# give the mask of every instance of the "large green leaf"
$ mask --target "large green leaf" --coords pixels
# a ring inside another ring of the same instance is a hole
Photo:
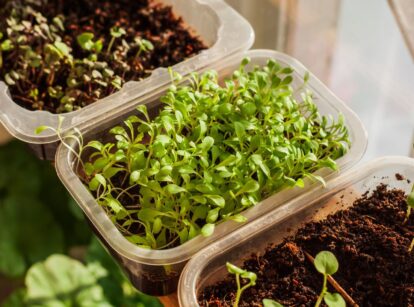
[[[44,262],[38,263],[30,268],[25,279],[25,283],[27,288],[27,294],[26,301],[29,306],[41,306],[45,307],[72,306],[86,307],[93,306],[112,306],[105,298],[103,289],[97,282],[100,277],[107,272],[101,266],[100,270],[100,274],[96,274],[96,266],[93,270],[78,261],[63,255],[52,255]]]
[[[89,247],[86,256],[86,261],[89,263],[94,262],[98,262],[107,270],[108,275],[98,280],[104,290],[105,296],[108,298],[109,302],[115,306],[132,307],[162,307],[163,305],[156,299],[150,296],[144,294],[134,289],[130,282],[127,279],[115,261],[104,248],[98,240],[94,236]]]

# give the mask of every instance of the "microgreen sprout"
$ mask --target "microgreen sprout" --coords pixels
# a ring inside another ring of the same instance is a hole
[[[342,296],[338,293],[329,293],[327,286],[328,276],[335,274],[338,270],[339,264],[335,256],[332,252],[326,251],[320,251],[316,256],[314,260],[314,265],[317,271],[323,275],[323,284],[321,292],[314,307],[320,306],[323,300],[329,307],[345,307],[346,305],[345,301]]]
[[[126,32],[123,28],[115,26],[116,27],[112,27],[110,30],[111,39],[107,49],[107,53],[108,55],[111,51],[113,45],[116,39],[121,37],[126,34]]]
[[[137,59],[142,54],[140,53],[152,51],[154,48],[153,44],[149,41],[145,39],[137,38],[136,37],[135,41],[138,47],[138,50],[135,57]]]
[[[403,224],[407,223],[411,214],[411,211],[414,207],[414,184],[413,186],[410,193],[408,195],[406,200],[407,204],[407,209],[405,218],[403,222]]]
[[[238,307],[241,296],[246,289],[255,285],[256,283],[257,275],[254,273],[240,268],[228,262],[226,264],[227,269],[229,273],[235,275],[236,280],[237,290],[235,298],[233,303],[233,307]],[[241,284],[241,279],[244,279],[248,281],[243,287]]]
[[[103,47],[103,45],[102,40],[93,41],[94,37],[94,34],[89,32],[85,32],[77,36],[77,41],[79,45],[83,50],[87,51],[91,51],[95,53],[100,53]]]
[[[78,168],[80,164],[84,169],[85,167],[81,158],[81,154],[84,149],[83,137],[81,132],[76,128],[74,129],[74,133],[70,133],[65,135],[62,134],[62,127],[64,120],[64,116],[60,115],[58,117],[58,123],[57,128],[45,125],[37,127],[35,130],[35,134],[40,134],[45,131],[50,130],[56,134],[58,138],[64,146],[68,148],[76,158]],[[78,147],[78,151],[74,150],[72,146],[67,141],[75,141]]]
[[[263,307],[284,307],[283,305],[278,302],[274,300],[268,299],[264,299],[263,302]]]

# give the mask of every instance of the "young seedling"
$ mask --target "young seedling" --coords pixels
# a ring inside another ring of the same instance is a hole
[[[407,204],[407,209],[405,218],[403,222],[403,224],[407,223],[411,214],[411,211],[414,207],[414,184],[413,186],[410,193],[408,195],[406,200]]]
[[[111,50],[116,39],[121,37],[124,35],[126,35],[126,31],[123,28],[115,26],[116,27],[112,27],[110,30],[111,39],[107,49],[107,54],[110,54]]]
[[[45,126],[40,126],[35,129],[35,134],[40,134],[45,131],[50,130],[56,134],[63,145],[68,148],[77,159],[76,159],[78,167],[77,168],[81,165],[82,169],[86,169],[81,158],[82,153],[84,149],[83,134],[75,127],[75,133],[72,133],[65,135],[62,134],[62,127],[64,120],[64,116],[58,115],[58,124],[56,128],[49,126],[43,125]],[[76,142],[78,146],[78,151],[74,150],[69,142],[67,141],[72,140]]]
[[[103,44],[102,40],[93,41],[94,37],[94,34],[90,32],[85,32],[77,36],[77,41],[79,45],[83,50],[93,52],[97,54],[99,54],[103,48]]]
[[[284,307],[284,306],[276,301],[269,299],[264,299],[263,302],[263,307]]]
[[[229,273],[235,275],[237,288],[236,296],[233,303],[233,307],[238,307],[239,305],[240,300],[241,296],[246,289],[255,285],[257,277],[255,273],[244,270],[228,262],[226,264],[227,269]],[[241,286],[241,282],[240,278],[248,280],[248,284],[247,282],[244,286]]]
[[[320,251],[316,256],[314,260],[314,265],[317,271],[323,275],[323,284],[321,292],[314,307],[319,307],[323,301],[330,307],[346,307],[345,301],[342,296],[338,293],[329,293],[327,286],[328,277],[336,273],[339,267],[339,264],[334,254],[328,251]]]
[[[153,44],[149,41],[144,39],[138,38],[136,38],[135,41],[139,49],[138,50],[135,56],[135,60],[137,60],[142,53],[152,51],[154,48]]]
[[[414,248],[414,238],[413,238],[409,247],[408,251],[411,253]]]

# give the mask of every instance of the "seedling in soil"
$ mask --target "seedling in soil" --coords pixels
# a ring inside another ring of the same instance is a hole
[[[95,35],[93,33],[89,32],[85,32],[77,36],[77,41],[79,45],[83,50],[96,53],[96,54],[100,53],[103,47],[103,43],[102,40],[97,40],[95,41],[93,40]]]
[[[107,49],[107,53],[108,55],[111,51],[113,45],[116,39],[121,37],[125,35],[126,33],[126,32],[123,28],[119,27],[112,27],[110,30],[111,39]]]
[[[226,264],[227,269],[229,273],[235,275],[237,288],[236,296],[233,303],[233,307],[238,307],[241,296],[244,291],[250,287],[255,286],[257,277],[255,273],[244,270],[228,262]],[[249,281],[243,286],[241,286],[241,282],[240,278],[244,279]]]
[[[314,265],[317,271],[323,275],[323,284],[321,292],[314,307],[319,307],[323,301],[330,307],[346,307],[346,303],[342,296],[338,293],[328,293],[327,283],[328,277],[336,273],[339,267],[339,264],[334,254],[328,251],[322,251],[317,254],[314,261]]]
[[[152,51],[154,48],[153,44],[149,41],[145,39],[140,38],[136,38],[135,41],[136,45],[138,46],[138,50],[136,54],[135,59],[138,59],[142,53]]]
[[[407,223],[409,218],[411,214],[411,211],[414,207],[414,184],[410,193],[410,195],[409,193],[406,200],[407,204],[407,207],[406,216],[403,223]]]
[[[264,299],[263,302],[263,307],[284,307],[284,306],[276,301],[269,299]]]

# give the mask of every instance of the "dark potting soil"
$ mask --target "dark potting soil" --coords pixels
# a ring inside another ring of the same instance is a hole
[[[4,80],[7,73],[14,71],[21,75],[20,78],[13,77],[15,84],[8,83],[11,95],[15,102],[30,110],[45,110],[55,113],[69,112],[86,106],[115,92],[126,82],[132,80],[139,81],[149,76],[153,70],[159,67],[168,67],[178,63],[198,53],[206,47],[200,39],[190,31],[181,18],[173,14],[173,8],[158,3],[152,0],[119,0],[115,1],[89,0],[0,0],[0,31],[3,35],[0,44],[7,39],[12,39],[14,47],[10,50],[1,52],[2,60],[0,67],[0,78]],[[56,32],[67,46],[71,48],[71,56],[75,59],[83,60],[89,57],[91,52],[83,50],[77,42],[77,36],[86,32],[94,33],[93,41],[101,40],[103,44],[102,50],[98,55],[97,61],[106,63],[113,75],[105,80],[98,80],[94,83],[94,78],[100,79],[106,73],[103,69],[83,67],[78,69],[78,84],[67,91],[70,82],[71,66],[63,60],[53,65],[52,70],[57,69],[55,74],[49,72],[43,64],[38,67],[28,66],[28,59],[33,63],[37,61],[33,56],[26,52],[27,47],[46,60],[45,45],[52,42],[43,26],[39,27],[39,21],[46,17],[49,27],[58,28],[53,20],[57,16],[63,16],[64,29]],[[110,52],[107,52],[111,39],[110,29],[115,26],[124,29],[126,33],[121,38],[116,38]],[[139,46],[136,39],[146,39],[153,44],[153,49],[142,53],[137,57]],[[13,26],[7,19],[12,15],[19,23]],[[119,76],[121,81],[114,85],[112,76]],[[72,101],[67,105],[67,98],[62,101],[61,91]],[[21,42],[17,43],[18,36],[23,37]],[[88,80],[81,79],[86,75]],[[93,69],[99,73],[92,73]],[[39,17],[37,13],[44,15]]]
[[[319,222],[306,223],[293,237],[286,238],[280,245],[268,248],[263,256],[253,255],[244,262],[243,268],[256,273],[258,277],[257,284],[243,293],[240,306],[262,306],[262,300],[266,298],[273,299],[286,306],[314,306],[322,286],[322,275],[316,271],[312,263],[305,258],[304,250],[314,256],[322,250],[329,250],[335,254],[339,262],[339,271],[332,276],[340,284],[359,306],[414,306],[414,251],[409,254],[408,249],[414,234],[414,218],[412,214],[407,224],[403,224],[407,206],[404,192],[400,190],[392,190],[381,184],[370,195],[364,194],[360,199],[356,200],[351,208],[336,213]],[[236,288],[233,276],[228,276],[226,280],[206,288],[199,296],[200,306],[232,306]],[[329,291],[337,292],[330,287]]]

